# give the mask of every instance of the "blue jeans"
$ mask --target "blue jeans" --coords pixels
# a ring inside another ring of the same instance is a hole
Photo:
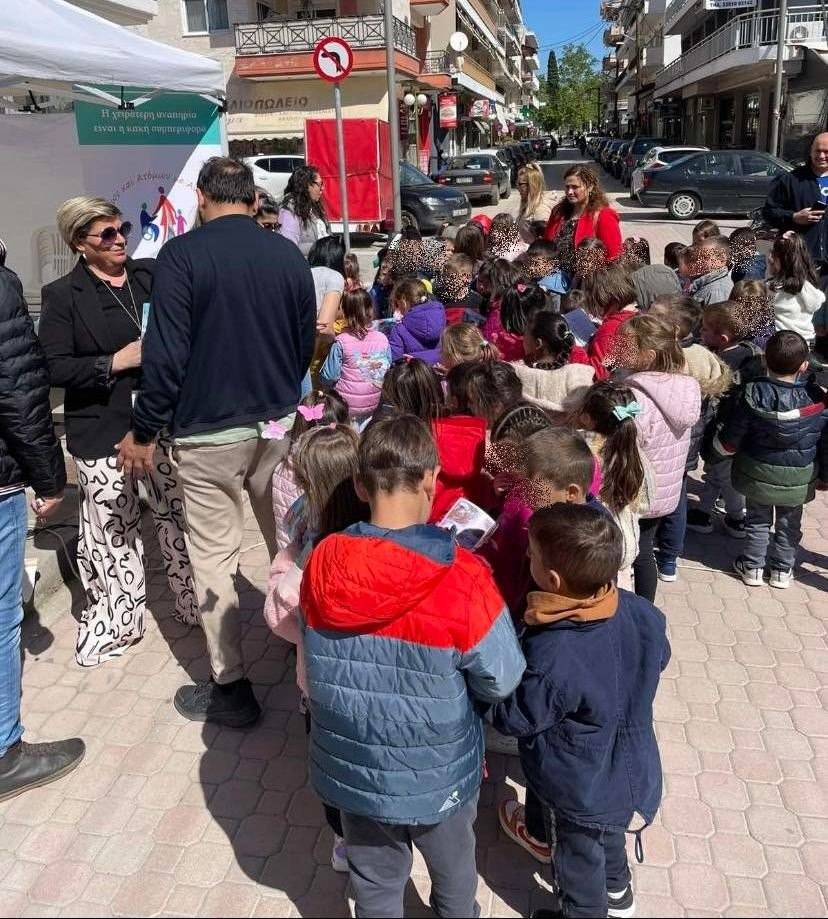
[[[0,497],[0,757],[22,737],[23,730],[20,719],[21,681],[22,673],[20,647],[21,622],[23,618],[22,595],[22,580],[24,565],[27,516],[25,491],[21,491]]]
[[[687,478],[685,474],[678,506],[674,511],[662,518],[660,527],[658,528],[656,541],[661,559],[677,560],[682,554],[686,534],[687,514]]]

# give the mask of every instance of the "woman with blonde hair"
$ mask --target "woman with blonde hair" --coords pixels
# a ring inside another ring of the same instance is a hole
[[[541,167],[536,163],[529,163],[519,169],[517,177],[517,188],[520,195],[520,206],[515,219],[522,239],[529,244],[542,237],[554,206],[558,197],[556,193],[547,190],[544,176]]]
[[[616,259],[622,250],[622,237],[619,215],[611,206],[594,172],[585,165],[573,165],[564,173],[565,197],[552,209],[545,233],[545,239],[556,242],[560,253],[564,254],[575,249],[587,237],[597,237],[606,247],[609,260]]]
[[[57,211],[57,226],[64,240],[80,258],[71,272],[43,288],[39,336],[49,364],[52,385],[65,388],[65,424],[68,450],[76,462],[80,497],[79,570],[87,600],[79,628],[75,660],[82,666],[94,666],[121,655],[143,636],[147,594],[137,481],[117,469],[117,445],[131,429],[133,397],[141,387],[141,339],[143,318],[151,299],[154,261],[147,259],[132,260],[125,249],[132,225],[123,219],[117,207],[106,199],[83,196],[68,199]],[[184,534],[183,504],[176,475],[162,438],[156,450],[152,471],[144,480],[169,585],[175,598],[175,617],[188,625],[200,622]]]

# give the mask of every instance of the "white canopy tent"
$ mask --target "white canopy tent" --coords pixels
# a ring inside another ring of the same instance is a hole
[[[219,103],[225,92],[225,79],[221,65],[211,59],[151,40],[61,0],[7,0],[0,4],[0,95],[30,91],[35,94],[59,94],[82,100],[113,105],[138,106],[160,92],[196,93]],[[132,89],[129,102],[110,88],[114,86]],[[148,91],[139,98],[134,98],[136,89]]]

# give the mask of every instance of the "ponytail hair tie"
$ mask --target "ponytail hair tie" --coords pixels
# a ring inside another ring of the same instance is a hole
[[[612,411],[613,416],[620,421],[635,417],[641,414],[643,410],[640,404],[636,401],[633,401],[626,405],[615,406]]]
[[[525,293],[527,289],[527,285],[521,282],[515,285],[515,289],[521,294]]]
[[[490,343],[489,342],[488,340],[484,339],[482,339],[480,345],[481,348],[488,347]]]
[[[789,240],[794,238],[797,233],[793,230],[788,230],[783,233],[781,238],[785,240]]]

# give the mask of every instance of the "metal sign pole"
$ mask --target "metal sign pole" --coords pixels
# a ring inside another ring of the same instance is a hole
[[[341,100],[341,83],[337,81],[334,85],[334,102],[336,125],[336,133],[341,210],[343,226],[343,239],[346,251],[350,251],[350,236],[348,216],[347,183],[343,126]]]
[[[393,232],[397,231],[401,228],[400,147],[399,103],[397,98],[394,32],[395,24],[391,0],[385,0],[383,6],[386,62],[386,75],[388,102],[388,117],[390,140],[390,165],[392,185],[393,211]]]

